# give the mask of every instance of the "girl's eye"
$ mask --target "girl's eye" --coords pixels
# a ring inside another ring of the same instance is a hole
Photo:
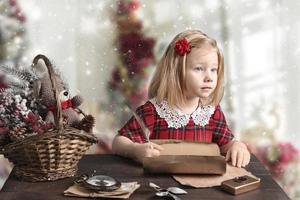
[[[217,72],[217,68],[212,68],[211,71],[213,72]]]
[[[198,71],[204,71],[204,68],[202,67],[195,67],[194,69]]]

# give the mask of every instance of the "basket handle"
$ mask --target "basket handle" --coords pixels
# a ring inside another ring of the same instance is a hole
[[[55,99],[56,112],[52,113],[54,114],[54,120],[56,128],[60,134],[63,130],[63,125],[62,110],[59,97],[59,92],[56,86],[57,82],[57,81],[55,78],[55,73],[52,64],[48,58],[44,55],[39,54],[33,59],[32,68],[35,68],[37,65],[39,59],[42,59],[45,63],[46,64],[53,91]]]

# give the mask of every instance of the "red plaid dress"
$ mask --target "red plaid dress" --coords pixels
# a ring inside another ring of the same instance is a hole
[[[197,108],[197,115],[190,115],[182,114],[186,116],[179,115],[177,117],[181,116],[181,120],[177,120],[176,116],[170,117],[169,107],[163,107],[161,103],[156,103],[154,99],[148,101],[143,105],[137,108],[137,114],[139,115],[151,132],[150,139],[172,139],[203,142],[212,142],[216,143],[220,146],[226,144],[233,139],[233,135],[226,122],[225,117],[219,105],[215,107],[210,106],[209,113],[203,118],[203,111],[201,107]],[[146,139],[142,131],[140,126],[135,118],[131,116],[131,119],[118,131],[120,135],[127,137],[135,142],[142,143],[146,142]]]

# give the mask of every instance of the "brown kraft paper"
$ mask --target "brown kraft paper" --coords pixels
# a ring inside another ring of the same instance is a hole
[[[226,173],[226,164],[225,157],[220,154],[220,150],[217,144],[213,143],[204,143],[192,142],[173,140],[152,140],[152,142],[159,144],[164,148],[160,153],[160,156],[156,157],[148,157],[143,160],[143,166],[146,172],[155,173],[183,174],[218,174],[220,175]]]

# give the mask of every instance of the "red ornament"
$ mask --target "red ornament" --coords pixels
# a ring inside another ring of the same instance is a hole
[[[131,0],[128,2],[126,2],[122,0],[120,0],[118,3],[118,8],[117,10],[118,14],[128,14],[130,12],[137,10],[139,6],[139,2],[136,0]]]
[[[15,6],[17,4],[16,1],[17,0],[10,0],[9,2],[11,6]]]
[[[187,39],[185,38],[183,38],[179,40],[175,43],[175,51],[178,55],[183,56],[187,53],[188,53],[192,50],[191,49],[190,45]]]
[[[136,10],[139,6],[139,2],[135,0],[134,0],[130,2],[128,6],[129,10],[131,11]]]

